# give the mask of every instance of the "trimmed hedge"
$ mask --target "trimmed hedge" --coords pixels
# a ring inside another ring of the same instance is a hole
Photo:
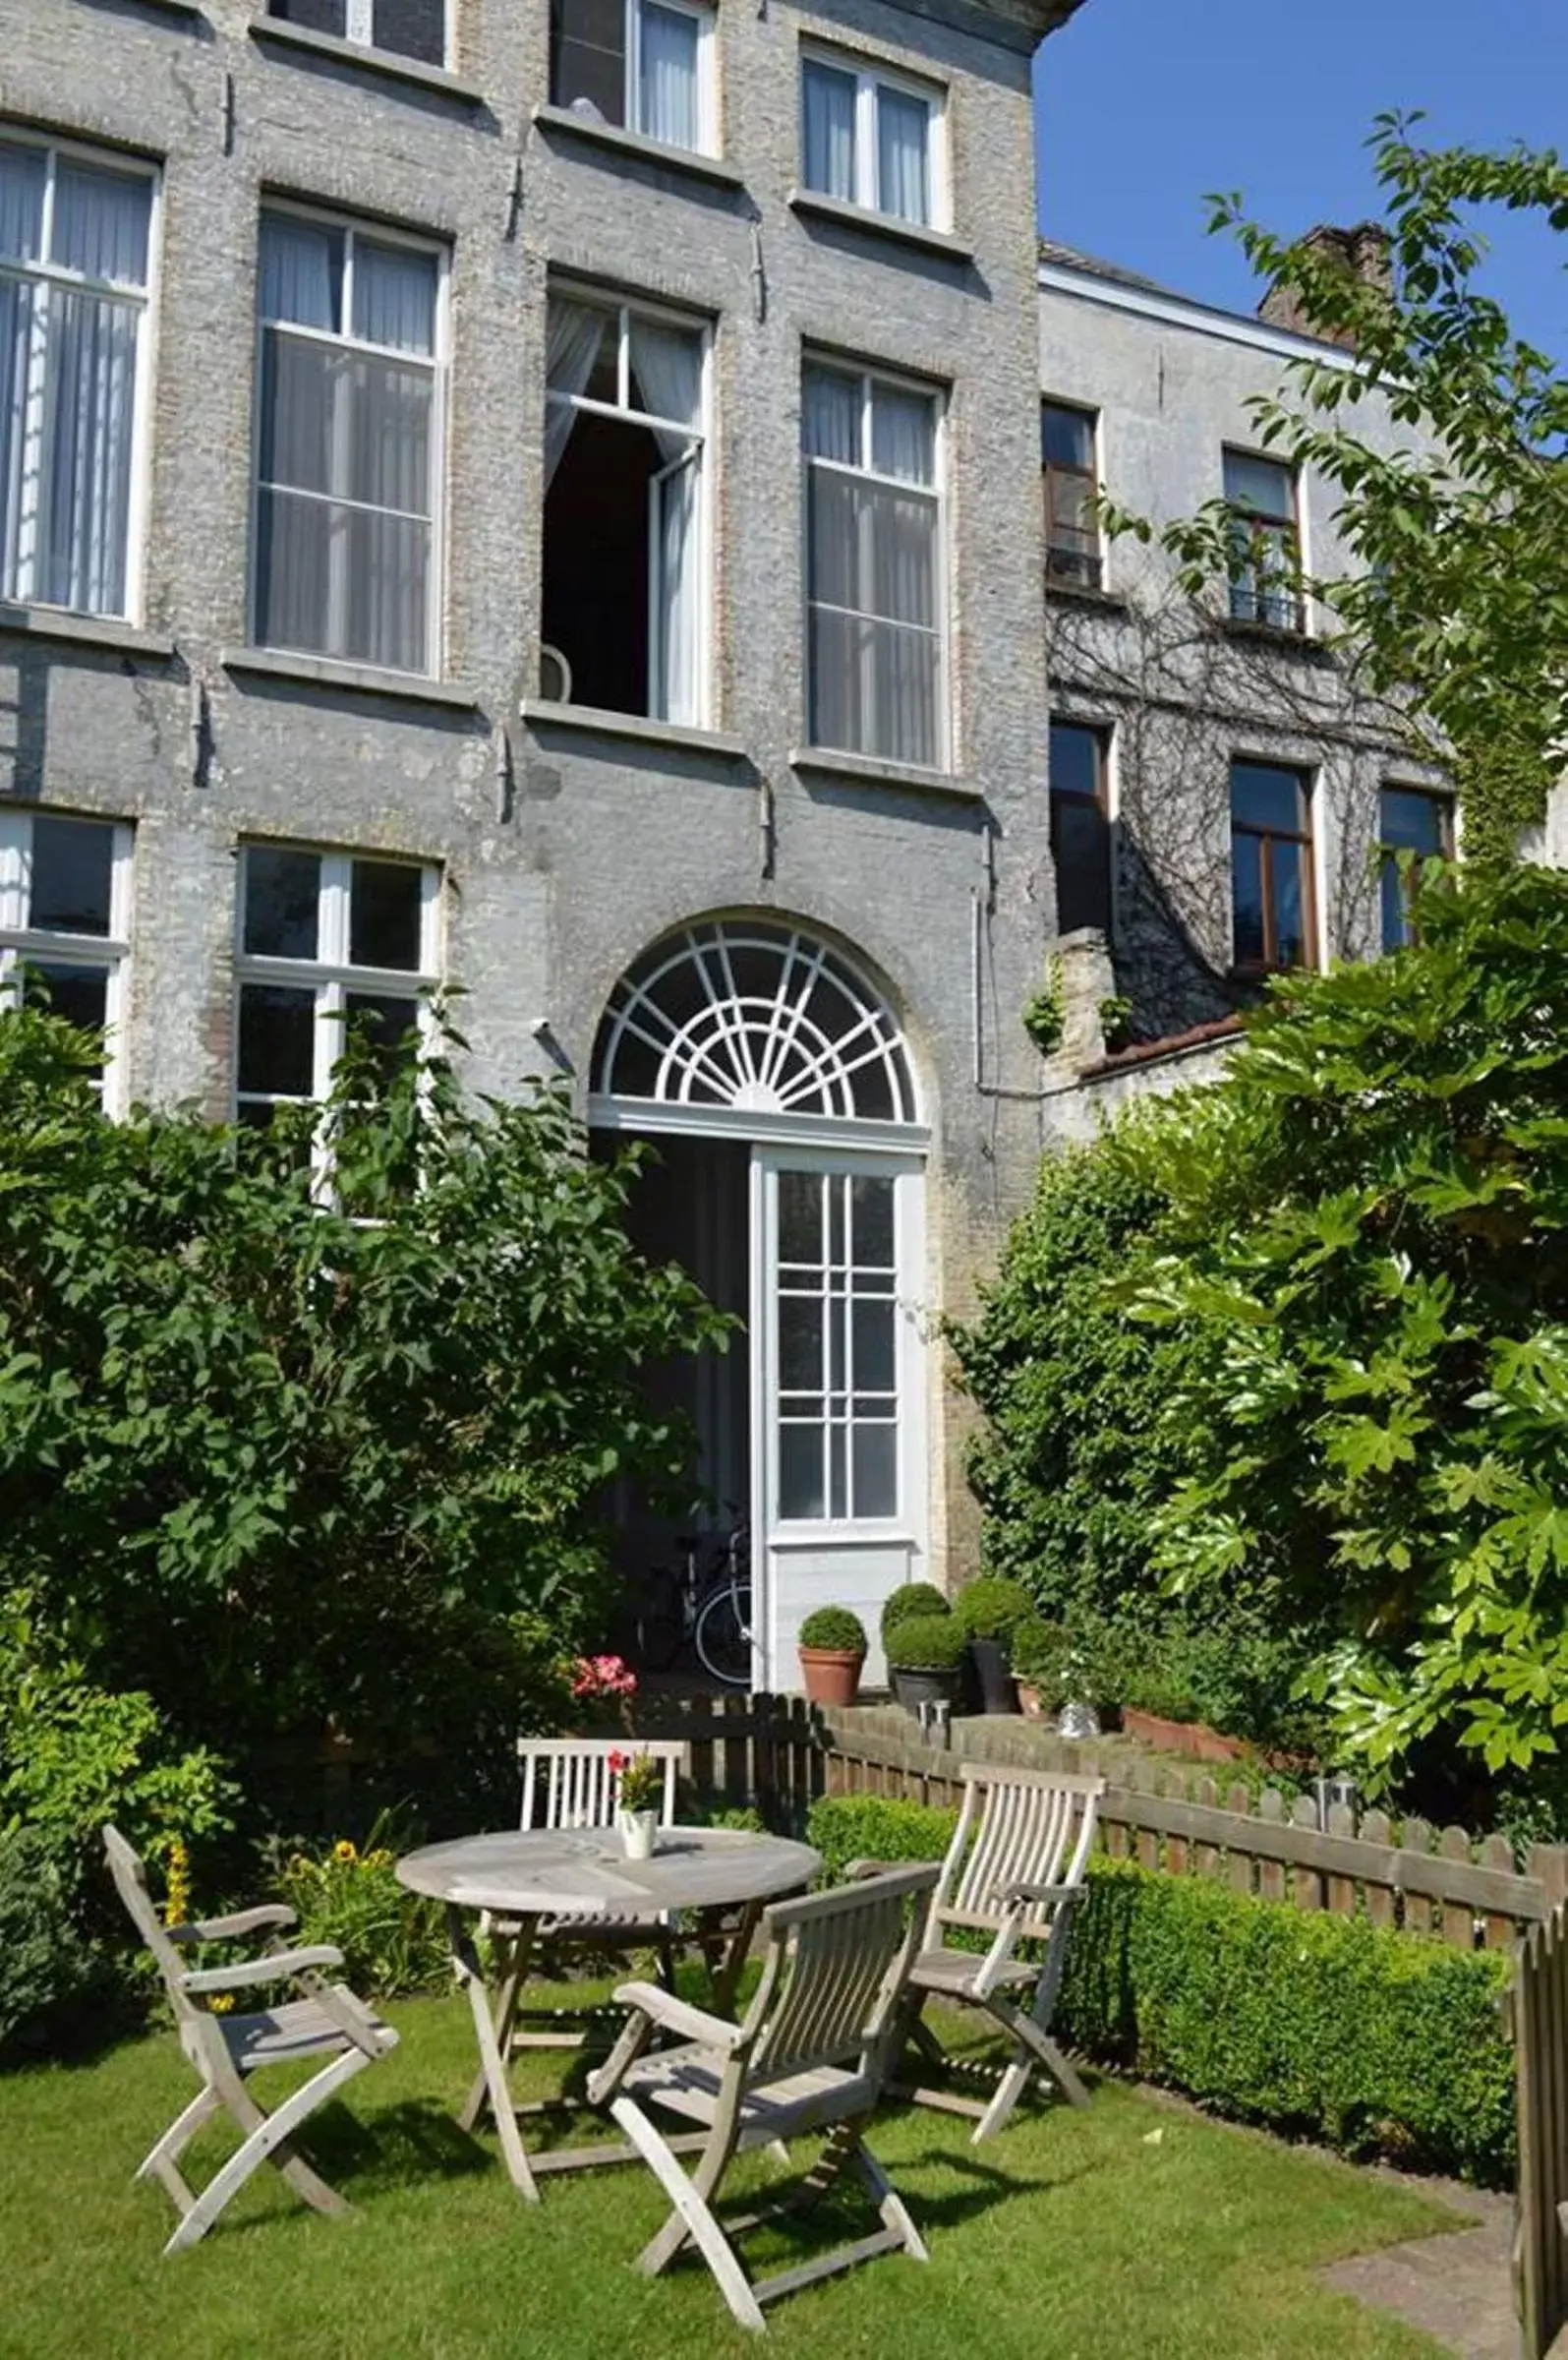
[[[1182,2090],[1217,2112],[1328,2143],[1351,2154],[1383,2154],[1404,2164],[1508,2186],[1514,2166],[1513,2056],[1499,2000],[1510,1975],[1504,1954],[1461,1952],[1430,1938],[1243,1895],[1207,1878],[1152,1873],[1134,1863],[1095,1857],[1074,1928],[1056,2024],[1068,2040],[1093,2057]],[[888,1859],[938,1858],[952,1836],[955,1813],[881,1797],[826,1798],[811,1809],[808,1833],[833,1878],[856,1856]]]

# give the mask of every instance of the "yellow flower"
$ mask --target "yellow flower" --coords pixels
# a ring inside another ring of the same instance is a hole
[[[363,1864],[369,1868],[383,1869],[392,1865],[393,1855],[387,1849],[377,1849],[365,1855]]]
[[[186,1922],[189,1915],[191,1896],[189,1854],[182,1840],[175,1836],[169,1844],[164,1919],[165,1924],[173,1926]]]
[[[208,1995],[208,2008],[211,2013],[220,2014],[231,2011],[235,2004],[235,1995],[230,1992],[216,1992]]]
[[[334,1844],[332,1857],[335,1860],[347,1864],[354,1863],[358,1858],[357,1852],[353,1843],[345,1838]]]

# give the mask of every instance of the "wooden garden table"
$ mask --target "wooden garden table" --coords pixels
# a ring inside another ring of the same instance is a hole
[[[739,1910],[738,1920],[726,1931],[713,1976],[716,2009],[727,2015],[755,1926],[766,1902],[805,1889],[821,1866],[821,1855],[803,1844],[746,1831],[674,1826],[660,1831],[656,1855],[647,1860],[627,1860],[614,1830],[504,1830],[425,1847],[397,1860],[395,1873],[403,1886],[445,1904],[453,1968],[470,2000],[483,2075],[463,2118],[469,2126],[488,2097],[511,2179],[525,2199],[538,2201],[536,2170],[562,2167],[582,2154],[528,2157],[507,2077],[507,2055],[539,1919],[656,1919],[669,1911],[691,1911],[711,1927],[722,1913]],[[492,1941],[500,1971],[492,1995],[474,1940],[474,1918],[481,1911],[514,1931]],[[600,2160],[615,2161],[618,2151],[607,2147]]]

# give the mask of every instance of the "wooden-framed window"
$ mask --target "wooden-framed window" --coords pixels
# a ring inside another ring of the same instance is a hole
[[[1298,633],[1305,629],[1305,611],[1300,589],[1300,539],[1296,470],[1276,458],[1227,446],[1223,453],[1223,494],[1230,510],[1230,613],[1234,620],[1263,623]]]
[[[1379,884],[1382,949],[1386,952],[1396,950],[1414,939],[1406,878],[1400,871],[1400,854],[1452,858],[1454,846],[1452,798],[1444,793],[1386,783],[1380,791],[1379,833]]]
[[[1230,776],[1232,865],[1233,963],[1239,974],[1259,974],[1314,965],[1315,927],[1310,776],[1296,768],[1238,757],[1232,762]]]
[[[940,88],[837,52],[806,48],[801,57],[801,181],[806,190],[919,225],[946,226],[947,202],[942,145],[944,94]]]
[[[105,1034],[105,1055],[98,1079],[105,1111],[115,1111],[121,1097],[119,1040],[125,1010],[131,914],[132,829],[121,822],[34,810],[0,811],[0,1007],[17,1000],[38,1004],[84,1030]]]
[[[1056,880],[1059,933],[1092,925],[1109,934],[1112,923],[1112,844],[1108,793],[1108,733],[1099,728],[1070,721],[1051,722],[1049,758],[1051,844]]]
[[[158,180],[154,167],[118,154],[59,142],[7,126],[0,138],[0,599],[105,617],[134,619],[138,611],[145,488],[151,305]]]
[[[715,88],[715,10],[706,0],[551,0],[551,87],[552,103],[656,142],[697,153],[717,153],[717,111]]]
[[[1096,590],[1103,586],[1103,561],[1100,528],[1093,506],[1098,492],[1097,418],[1093,411],[1048,399],[1041,404],[1041,464],[1047,580],[1076,583]]]
[[[267,0],[267,12],[272,18],[368,47],[440,68],[447,64],[447,0]]]

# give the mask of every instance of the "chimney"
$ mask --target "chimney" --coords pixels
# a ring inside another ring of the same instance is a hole
[[[1322,223],[1310,229],[1301,241],[1303,246],[1336,265],[1364,284],[1387,292],[1392,286],[1389,235],[1379,222],[1367,220],[1346,229]],[[1257,307],[1257,316],[1270,324],[1305,335],[1310,335],[1354,349],[1354,334],[1343,328],[1319,327],[1309,317],[1297,290],[1282,278],[1270,287]]]

